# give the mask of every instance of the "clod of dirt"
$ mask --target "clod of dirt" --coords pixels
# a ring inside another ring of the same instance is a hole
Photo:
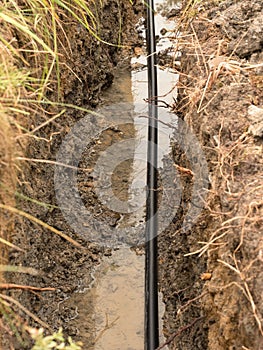
[[[212,22],[221,29],[222,33],[228,37],[230,41],[228,48],[228,54],[233,52],[241,58],[248,57],[255,52],[258,52],[262,50],[263,42],[263,4],[261,0],[251,0],[242,2],[224,1],[220,4],[217,10],[217,15],[213,17]],[[210,11],[214,14],[215,9]]]

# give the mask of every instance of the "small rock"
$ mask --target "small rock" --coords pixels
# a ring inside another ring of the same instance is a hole
[[[248,107],[248,118],[251,124],[250,123],[249,131],[256,137],[263,137],[263,108],[260,108],[254,105],[252,105]]]
[[[143,50],[142,47],[135,47],[134,50],[135,56],[137,56],[137,57],[143,54]]]
[[[167,32],[167,29],[166,28],[162,28],[160,31],[160,33],[163,37]]]
[[[202,273],[200,277],[202,281],[203,280],[206,281],[211,279],[212,277],[212,273],[206,272],[204,273]]]

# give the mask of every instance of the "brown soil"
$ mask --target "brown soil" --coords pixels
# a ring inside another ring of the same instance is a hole
[[[209,349],[213,350],[238,349],[263,350],[262,322],[263,318],[262,231],[262,177],[263,173],[262,154],[262,118],[263,96],[262,92],[263,62],[262,20],[263,16],[263,5],[261,0],[227,1],[204,1],[187,14],[182,10],[181,26],[182,38],[179,43],[182,53],[179,88],[179,97],[176,111],[180,118],[185,120],[197,136],[206,156],[210,173],[210,186],[201,216],[192,228],[187,232],[181,232],[180,225],[187,211],[187,204],[191,199],[191,177],[182,178],[185,187],[182,207],[178,212],[178,219],[160,239],[160,266],[161,282],[160,287],[163,292],[166,305],[165,322],[165,334],[174,338],[170,342],[170,349]],[[185,167],[189,166],[186,158],[182,151],[174,148],[174,162]],[[255,118],[255,110],[260,112]],[[190,2],[185,1],[185,5],[189,6]]]

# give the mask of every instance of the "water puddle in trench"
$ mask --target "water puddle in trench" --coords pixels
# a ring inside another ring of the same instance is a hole
[[[92,285],[88,280],[81,283],[85,287],[79,290],[71,299],[70,304],[76,306],[77,322],[81,332],[80,337],[85,349],[102,350],[140,350],[144,348],[144,253],[142,248],[130,249],[130,245],[125,244],[114,249],[109,256],[103,257],[101,264],[94,270]],[[118,176],[112,178],[114,189],[125,194],[116,194],[119,199],[124,201],[132,197],[140,203],[145,203],[146,190],[136,191],[137,187],[144,188],[146,181],[146,158],[147,118],[140,118],[135,116],[132,127],[121,129],[121,133],[126,133],[136,138],[134,150],[134,162],[123,164],[124,168],[120,167]],[[149,105],[143,100],[147,98],[147,74],[145,53],[142,51],[140,56],[134,57],[131,62],[133,67],[140,67],[131,71],[125,69],[119,71],[112,86],[105,92],[104,99],[110,104],[125,102],[131,103],[135,115],[147,113]],[[178,78],[169,68],[158,67],[159,99],[170,105],[174,102],[176,95],[174,88]],[[156,14],[156,34],[160,36],[156,51],[170,50],[170,55],[176,55],[171,49],[170,31],[174,29],[174,22]],[[132,226],[144,221],[145,211],[144,205],[128,215],[120,215],[116,221],[115,225],[121,227]],[[170,151],[170,137],[172,130],[166,125],[160,122],[159,142],[161,150],[159,156],[160,166],[163,156]],[[162,121],[169,124],[176,124],[175,114],[167,113],[159,115]],[[159,1],[155,3],[166,7],[168,2],[172,8],[178,1]],[[164,311],[160,295],[160,321]],[[108,146],[114,141],[110,140]],[[162,333],[159,338],[163,339]],[[105,136],[111,138],[110,134]]]

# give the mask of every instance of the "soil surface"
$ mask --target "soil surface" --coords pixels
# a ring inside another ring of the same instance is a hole
[[[262,156],[263,96],[262,91],[263,66],[263,47],[262,34],[263,4],[261,0],[237,1],[205,1],[192,8],[186,0],[182,12],[179,31],[183,34],[178,45],[182,51],[178,102],[175,108],[178,116],[190,125],[192,131],[196,134],[205,154],[209,170],[209,188],[204,198],[202,214],[187,232],[182,232],[181,225],[192,199],[191,188],[196,180],[196,174],[183,177],[184,193],[177,220],[160,238],[160,288],[163,292],[166,305],[165,330],[171,349],[210,349],[214,350],[237,349],[263,349],[262,322],[263,318],[262,233],[262,177],[263,171]],[[187,168],[190,167],[188,158],[179,147],[174,147],[174,163]]]

